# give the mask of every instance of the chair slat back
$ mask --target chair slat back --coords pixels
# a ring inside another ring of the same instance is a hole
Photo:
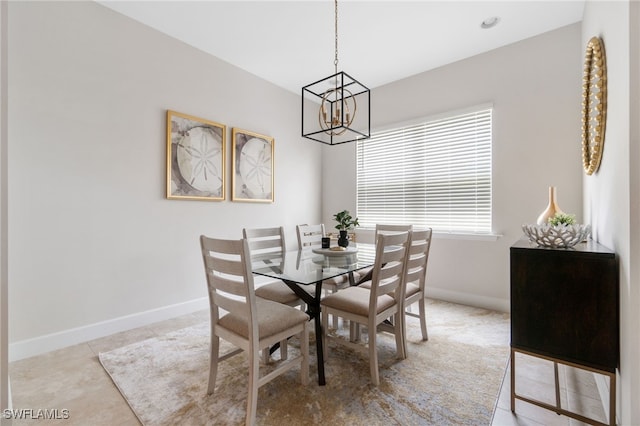
[[[324,224],[310,225],[303,224],[305,225],[297,225],[296,228],[298,243],[299,248],[312,248],[321,247],[322,237],[326,236],[325,235],[325,229]]]
[[[416,230],[412,231],[412,238],[409,259],[407,265],[407,273],[405,279],[407,283],[417,283],[420,289],[424,290],[426,278],[426,273],[432,236],[432,229],[430,228],[423,230]]]
[[[411,232],[396,232],[388,234],[379,234],[376,245],[376,257],[372,277],[370,303],[370,309],[376,303],[379,295],[388,294],[392,294],[398,303],[404,298],[404,281],[411,242]]]
[[[378,234],[391,234],[401,232],[411,232],[413,227],[414,226],[410,224],[406,225],[376,224],[375,232],[374,237],[374,242],[377,242]]]
[[[267,228],[243,229],[243,237],[247,240],[251,255],[264,254],[276,252],[282,252],[286,251],[284,229],[283,227],[275,227],[271,228]]]
[[[219,308],[223,309],[229,313],[247,318],[252,327],[257,327],[256,319],[251,314],[256,311],[255,304],[254,283],[249,260],[249,250],[246,240],[226,240],[211,238],[202,235],[200,238],[201,248],[207,281],[212,320],[215,325],[219,317]]]

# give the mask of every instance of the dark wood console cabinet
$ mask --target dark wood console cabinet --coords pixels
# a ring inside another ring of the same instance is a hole
[[[608,375],[611,381],[610,418],[615,419],[615,373],[619,363],[619,297],[618,266],[615,252],[591,240],[569,249],[555,249],[539,247],[525,239],[520,239],[510,249],[511,319],[512,380],[514,371],[514,351],[521,352]],[[584,421],[580,416],[575,416],[558,407],[539,405]],[[515,383],[512,383],[512,411],[514,410],[513,397],[536,403],[515,394]]]

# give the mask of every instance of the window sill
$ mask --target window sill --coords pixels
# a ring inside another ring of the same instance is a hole
[[[469,233],[438,231],[433,231],[433,239],[452,239],[459,240],[482,241],[496,241],[503,236],[502,234],[486,233]],[[357,228],[357,233],[363,236],[362,242],[366,242],[368,238],[372,239],[375,232],[375,228]]]
[[[485,241],[496,241],[502,236],[501,234],[487,233],[460,233],[437,231],[439,232],[433,231],[433,239],[449,239],[462,240]]]

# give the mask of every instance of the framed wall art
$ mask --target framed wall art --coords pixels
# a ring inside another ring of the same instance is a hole
[[[274,138],[239,129],[234,128],[232,132],[232,201],[265,202],[269,203],[274,201]]]
[[[167,199],[178,199],[220,201],[225,199],[225,178],[226,126],[212,121],[168,110],[167,115]]]

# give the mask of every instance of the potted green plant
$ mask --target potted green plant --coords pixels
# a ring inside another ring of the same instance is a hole
[[[561,212],[557,212],[553,217],[548,218],[548,223],[552,225],[552,226],[563,225],[571,225],[575,224],[575,215],[573,214],[566,214]]]
[[[338,230],[340,235],[338,241],[338,245],[342,247],[347,247],[349,243],[348,238],[348,231],[359,225],[358,218],[353,218],[348,210],[344,210],[337,213],[333,217],[337,224],[334,228]]]

